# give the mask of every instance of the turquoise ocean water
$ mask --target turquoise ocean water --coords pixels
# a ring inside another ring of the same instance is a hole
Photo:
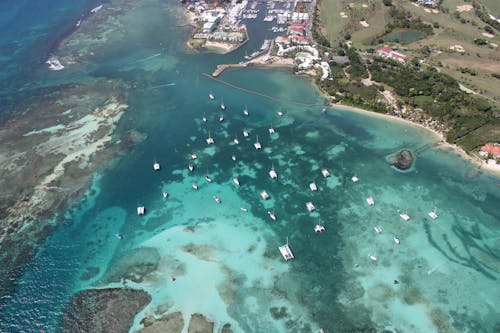
[[[148,0],[124,20],[133,31],[128,39],[109,43],[80,70],[48,71],[43,63],[60,27],[71,24],[96,3],[51,3],[52,10],[34,17],[25,13],[39,1],[5,2],[1,26],[13,26],[13,17],[22,17],[22,27],[33,34],[28,38],[10,34],[11,42],[2,44],[3,49],[18,43],[28,49],[3,60],[10,65],[7,75],[25,90],[35,78],[39,84],[99,77],[126,80],[133,87],[127,92],[129,108],[119,125],[119,131],[135,129],[148,136],[129,154],[96,176],[86,196],[65,213],[65,220],[44,243],[11,294],[3,298],[0,316],[0,332],[55,332],[65,305],[74,293],[85,288],[124,286],[112,275],[142,261],[156,266],[140,283],[127,282],[128,286],[145,289],[152,295],[152,302],[138,315],[131,331],[139,330],[143,316],[181,310],[186,319],[193,313],[202,313],[215,323],[216,329],[229,322],[236,332],[318,332],[321,326],[325,332],[494,332],[499,330],[500,270],[499,179],[477,171],[477,167],[450,150],[432,146],[438,140],[420,127],[336,107],[321,114],[324,98],[307,78],[293,76],[288,70],[250,69],[224,72],[221,80],[283,100],[276,101],[229,87],[202,75],[211,72],[217,63],[240,62],[244,49],[227,56],[186,53],[182,45],[190,30],[179,28],[177,3]],[[416,165],[408,172],[398,172],[387,164],[386,157],[404,147],[416,151]],[[284,263],[277,248],[287,239],[296,259]],[[21,62],[36,68],[27,82]],[[327,231],[318,235],[312,230],[316,224],[324,225]],[[136,206],[145,205],[146,216],[136,216]],[[305,204],[311,200],[318,210],[309,214]],[[267,174],[274,166],[279,178],[273,181]],[[405,223],[398,215],[405,210],[412,218]],[[439,218],[433,221],[427,214],[436,207]],[[265,189],[271,198],[264,202],[258,194]],[[152,165],[155,160],[162,164],[161,170],[154,173]],[[319,191],[311,192],[307,186],[315,180]],[[209,147],[205,141],[210,133],[216,144]],[[323,179],[320,171],[327,168],[332,176]],[[257,135],[264,149],[254,150]],[[374,197],[375,206],[367,206],[366,197]],[[270,220],[267,211],[274,211],[278,221]],[[261,43],[248,43],[249,52]],[[241,186],[234,185],[232,177],[238,177]],[[221,204],[214,202],[212,195],[220,196]],[[194,181],[200,186],[197,192],[191,188]],[[374,226],[382,226],[382,233],[375,233]],[[361,179],[356,184],[350,180],[354,175]],[[223,112],[218,105],[223,101],[227,107]],[[251,133],[247,139],[242,135],[245,129]],[[277,133],[270,135],[268,129],[272,126]],[[189,173],[188,162],[196,168]],[[250,115],[242,115],[246,105]],[[205,174],[214,180],[206,183]],[[303,106],[283,101],[301,102]]]

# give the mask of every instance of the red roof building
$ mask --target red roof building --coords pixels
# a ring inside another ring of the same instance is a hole
[[[485,153],[493,156],[493,158],[500,158],[500,145],[498,144],[485,144],[481,149],[481,151]]]
[[[303,27],[299,26],[290,26],[288,29],[288,33],[290,34],[302,36],[304,35],[305,29]]]
[[[307,38],[300,36],[292,36],[288,39],[293,42],[297,44],[305,45],[309,44]]]
[[[403,54],[393,50],[389,47],[385,46],[377,50],[377,54],[382,57],[389,58],[396,60],[403,63],[409,58],[407,56]]]
[[[279,37],[276,37],[275,41],[278,43],[286,44],[286,45],[290,44],[290,39],[286,37],[281,36],[277,36]]]

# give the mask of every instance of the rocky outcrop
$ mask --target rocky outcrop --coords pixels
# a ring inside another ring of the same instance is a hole
[[[101,332],[128,332],[135,316],[151,301],[151,296],[145,291],[126,288],[115,288],[113,289],[93,289],[81,291],[74,295],[66,309],[60,325],[60,330],[65,333],[80,332],[94,333]]]
[[[408,150],[403,150],[391,156],[390,155],[389,162],[390,164],[401,170],[406,170],[410,168],[412,166],[413,162],[413,158],[412,153]]]
[[[138,332],[140,333],[181,333],[184,326],[184,320],[181,312],[174,312],[157,319],[149,317],[143,319],[142,323],[145,327]]]
[[[189,323],[188,333],[212,333],[214,328],[214,323],[207,320],[206,317],[201,314],[194,314],[191,316],[190,325]]]

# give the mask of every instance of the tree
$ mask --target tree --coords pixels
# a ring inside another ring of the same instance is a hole
[[[383,0],[383,4],[386,6],[392,6],[392,0]]]

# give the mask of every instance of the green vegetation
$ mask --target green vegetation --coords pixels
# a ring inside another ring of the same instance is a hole
[[[403,66],[391,60],[379,58],[375,58],[369,66],[373,79],[393,87],[395,92],[401,97],[403,102],[413,108],[420,108],[433,118],[445,123],[450,129],[447,135],[447,141],[455,143],[466,142],[465,148],[469,150],[477,147],[485,142],[480,129],[491,124],[500,123],[495,116],[500,110],[496,108],[486,99],[463,92],[456,81],[451,77],[438,71],[432,67],[421,68],[418,62]],[[474,132],[474,140],[466,137]]]

